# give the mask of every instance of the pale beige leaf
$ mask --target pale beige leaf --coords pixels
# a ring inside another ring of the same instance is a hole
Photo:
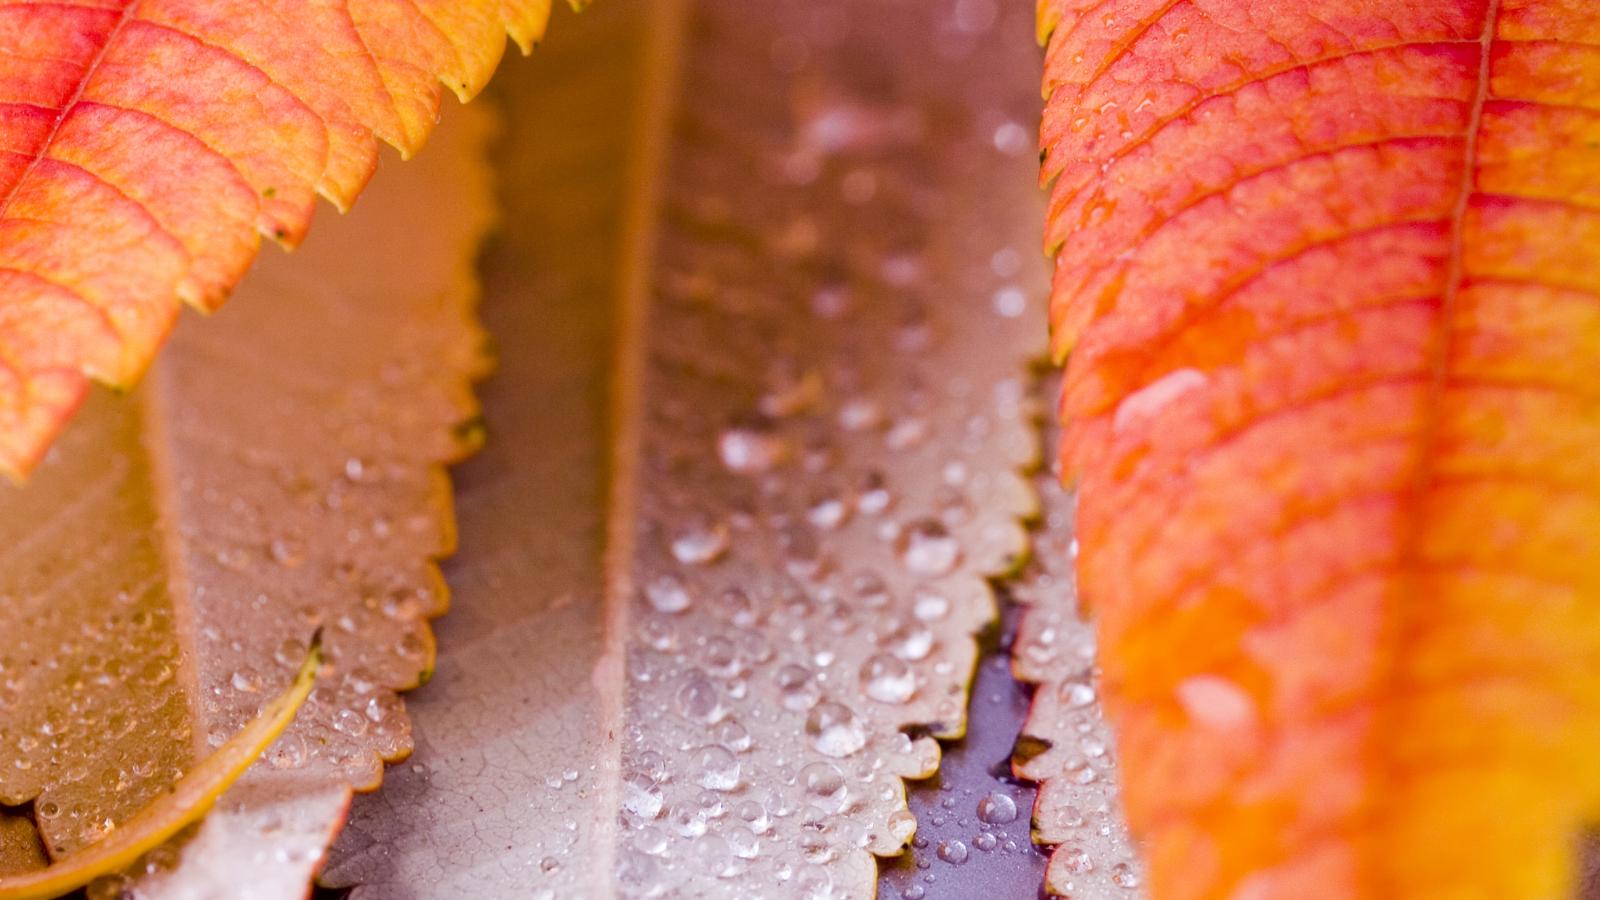
[[[1142,896],[1143,871],[1121,805],[1115,739],[1095,691],[1096,643],[1092,624],[1080,619],[1075,588],[1074,496],[1062,487],[1054,465],[1033,478],[1044,508],[1031,562],[1011,589],[1012,596],[1026,605],[1013,651],[1013,675],[1038,686],[1021,736],[1012,755],[1014,773],[1040,784],[1032,819],[1033,839],[1052,848],[1045,884],[1053,893],[1085,900],[1136,900]],[[1059,394],[1060,377],[1050,377],[1039,395],[1053,402]],[[1046,446],[1055,446],[1060,428],[1046,427]]]
[[[360,897],[555,896],[680,895],[691,878],[707,894],[802,896],[824,879],[846,897],[870,893],[876,870],[865,846],[896,853],[905,837],[897,774],[926,772],[937,753],[931,741],[902,741],[898,728],[960,734],[973,658],[972,631],[994,615],[984,575],[1011,567],[1026,545],[1016,521],[1035,509],[1030,488],[1013,473],[1039,458],[1026,365],[1042,351],[1042,277],[1020,278],[1039,215],[1028,146],[1014,139],[1034,108],[1032,53],[1002,57],[999,38],[940,35],[947,18],[934,10],[860,4],[838,44],[839,21],[777,4],[695,3],[681,59],[688,68],[672,98],[652,100],[664,70],[637,73],[642,28],[670,41],[670,9],[618,0],[555,29],[540,87],[506,89],[515,117],[502,159],[508,231],[488,257],[486,313],[505,362],[483,389],[493,442],[458,471],[464,548],[448,566],[456,608],[442,624],[439,676],[414,695],[419,751],[376,795],[361,799],[325,876]],[[614,505],[613,528],[642,539],[614,557],[613,573],[646,588],[670,574],[692,595],[688,610],[661,614],[646,596],[623,592],[631,622],[615,631],[629,682],[608,681],[620,728],[605,728],[588,710],[597,643],[602,426],[597,381],[606,359],[617,292],[649,309],[621,363],[653,361],[619,422],[639,424],[642,449],[623,448],[613,475],[639,502]],[[873,746],[839,758],[823,755],[805,732],[812,686],[850,704]],[[737,780],[705,770],[695,752],[722,739],[740,748],[733,719],[751,734]],[[678,695],[698,667],[728,715],[715,723],[688,719]],[[812,762],[835,766],[849,786],[845,797],[807,795],[798,772]],[[795,691],[799,709],[786,709],[773,679],[790,662],[827,677]],[[916,575],[905,568],[903,543],[879,530],[923,523]],[[719,605],[720,589],[736,582],[764,605],[750,615]],[[841,199],[846,178],[861,171],[884,193],[861,204]],[[940,73],[925,70],[926,56],[948,41],[972,52]],[[826,832],[806,825],[807,808],[843,799]],[[719,798],[721,816],[673,818],[704,794]],[[639,138],[607,118],[638,103],[644,91]],[[839,120],[867,127],[866,143],[831,144]],[[861,669],[880,652],[877,696],[862,693]],[[607,730],[628,740],[609,761],[596,753]],[[783,445],[770,470],[739,452]],[[787,71],[795,40],[811,48],[804,73]],[[858,767],[872,752],[884,763],[864,786]],[[620,171],[629,147],[635,176],[624,199]],[[649,202],[651,166],[664,203]],[[648,771],[649,786],[618,781]],[[941,553],[961,551],[944,575]],[[794,527],[770,529],[774,512]]]
[[[482,317],[500,351],[496,370],[478,389],[490,438],[481,452],[453,471],[461,548],[443,565],[452,592],[452,611],[436,623],[439,663],[430,684],[405,695],[417,749],[409,762],[387,773],[383,790],[357,798],[321,879],[332,886],[355,886],[354,900],[528,896],[545,887],[582,898],[592,872],[599,772],[600,728],[592,670],[602,648],[602,567],[607,435],[607,386],[612,359],[612,321],[620,251],[623,181],[643,73],[641,57],[651,5],[634,0],[606,0],[575,16],[558,5],[549,38],[527,59],[507,59],[483,99],[503,109],[504,128],[494,155],[502,223],[482,258]]]
[[[929,6],[869,2],[826,11],[778,2],[707,0],[694,5],[656,208],[630,257],[644,270],[625,309],[619,447],[611,520],[607,679],[617,766],[612,867],[602,896],[745,896],[757,884],[770,896],[870,896],[877,877],[871,854],[897,854],[912,834],[901,779],[932,774],[939,754],[931,735],[960,736],[975,653],[972,635],[996,616],[988,579],[1020,565],[1028,544],[1019,520],[1036,512],[1036,497],[1017,469],[1036,463],[1038,450],[1025,398],[1026,363],[1043,349],[1037,320],[1016,315],[1040,301],[995,272],[995,254],[1030,247],[1035,222],[1009,204],[1033,199],[1030,179],[1007,180],[994,162],[1030,150],[993,137],[1032,103],[1026,55],[998,66],[982,30],[949,36],[945,14]]]
[[[331,666],[298,721],[221,802],[192,841],[154,854],[148,875],[124,886],[139,897],[215,892],[247,883],[258,897],[300,896],[343,814],[350,790],[376,787],[383,760],[410,752],[409,725],[395,691],[413,686],[432,669],[432,642],[426,620],[444,609],[443,585],[433,562],[454,544],[443,463],[459,458],[473,443],[470,379],[485,369],[472,319],[471,261],[487,219],[482,116],[450,116],[425,155],[377,182],[357,212],[331,220],[293,256],[264,259],[224,313],[182,323],[168,352],[133,399],[98,396],[26,488],[0,487],[0,627],[9,639],[0,653],[0,802],[33,801],[51,855],[65,856],[131,815],[235,731],[290,677],[314,628],[324,627]]]

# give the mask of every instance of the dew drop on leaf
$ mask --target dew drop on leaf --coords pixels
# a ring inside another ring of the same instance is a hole
[[[815,684],[811,671],[801,666],[792,664],[781,667],[774,675],[774,682],[784,708],[797,711],[811,708],[820,698],[820,688]]]
[[[1060,690],[1060,696],[1063,706],[1068,709],[1077,709],[1087,707],[1095,701],[1096,695],[1094,688],[1085,683],[1076,681],[1064,682]]]
[[[943,523],[930,519],[920,519],[908,525],[897,540],[897,547],[902,561],[908,571],[920,576],[939,576],[947,574],[955,568],[961,557],[961,548],[955,537],[950,535]]]
[[[719,745],[711,745],[702,748],[695,753],[694,762],[697,783],[709,790],[720,791],[731,791],[739,785],[740,765],[731,750]]]
[[[679,613],[688,609],[692,601],[688,591],[680,580],[670,575],[664,575],[651,582],[646,588],[646,596],[651,606],[659,612],[669,614]]]
[[[872,656],[864,663],[860,675],[863,691],[871,698],[883,703],[900,704],[909,701],[915,692],[915,678],[908,664],[891,654],[881,653]]]
[[[708,679],[695,677],[687,681],[680,689],[677,696],[678,707],[683,716],[694,721],[709,723],[719,720],[725,713],[719,690]]]
[[[852,755],[861,749],[866,743],[865,731],[851,710],[845,705],[832,701],[824,701],[813,707],[807,718],[805,728],[809,744],[817,751],[829,757],[840,758]]]
[[[678,561],[686,565],[704,565],[715,561],[727,551],[729,544],[729,536],[726,526],[719,525],[697,527],[680,534],[672,541],[671,552]]]
[[[906,809],[899,809],[890,815],[887,822],[888,833],[895,842],[903,844],[912,837],[916,830],[917,822],[915,815]]]
[[[765,473],[775,467],[785,455],[785,448],[781,439],[769,434],[749,429],[737,428],[724,431],[718,438],[718,453],[725,467],[734,473],[749,475]]]

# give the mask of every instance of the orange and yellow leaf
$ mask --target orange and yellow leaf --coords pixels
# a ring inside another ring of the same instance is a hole
[[[542,34],[552,0],[162,0],[87,0],[70,4],[23,0],[0,6],[0,472],[19,477],[28,470],[81,401],[91,378],[122,387],[136,380],[172,327],[182,301],[206,310],[217,308],[250,263],[263,235],[292,246],[304,236],[318,194],[343,209],[353,201],[375,168],[379,138],[408,155],[420,147],[438,115],[442,83],[465,99],[482,87],[500,58],[507,33],[526,49]]]
[[[1120,729],[1130,820],[1146,847],[1157,900],[1570,898],[1580,834],[1600,817],[1600,453],[1600,24],[1600,8],[1577,0],[1293,1],[1042,0],[1041,33],[1048,35],[1044,177],[1054,179],[1047,244],[1057,263],[1052,296],[1053,351],[1067,360],[1062,457],[1081,488],[1079,581],[1101,631],[1106,702]]]

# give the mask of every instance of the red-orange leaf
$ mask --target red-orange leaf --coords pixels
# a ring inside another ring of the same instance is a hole
[[[378,138],[408,154],[420,147],[438,114],[442,83],[465,99],[481,88],[501,56],[507,33],[525,49],[541,36],[552,0],[92,0],[70,3],[22,0],[0,5],[0,472],[18,476],[30,467],[83,397],[89,377],[122,387],[136,380],[175,321],[180,300],[209,311],[219,305],[253,258],[262,234],[291,246],[304,235],[318,194],[346,208],[375,169]]]
[[[1600,285],[1600,9],[1582,0],[1042,0],[1041,29],[1048,39],[1045,177],[1055,179],[1047,244],[1058,260],[1052,304],[1055,352],[1067,359],[1064,460],[1081,487],[1079,580],[1101,630],[1106,701],[1119,726],[1130,818],[1147,849],[1156,898],[1570,898],[1579,834],[1600,814]]]

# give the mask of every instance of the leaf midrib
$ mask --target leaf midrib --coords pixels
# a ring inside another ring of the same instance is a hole
[[[1465,276],[1464,244],[1467,213],[1476,191],[1478,145],[1484,109],[1489,98],[1492,53],[1501,0],[1489,0],[1480,37],[1477,83],[1463,139],[1461,176],[1450,218],[1449,255],[1440,306],[1433,325],[1427,368],[1429,383],[1422,405],[1415,469],[1403,505],[1397,558],[1400,580],[1399,605],[1394,611],[1384,684],[1388,696],[1408,696],[1414,693],[1400,689],[1407,648],[1416,645],[1429,620],[1428,607],[1423,603],[1421,582],[1425,571],[1420,552],[1428,526],[1427,501],[1437,478],[1437,456],[1444,395],[1449,386],[1454,344],[1454,321]],[[1371,781],[1374,798],[1392,795],[1390,787],[1398,781],[1398,761],[1389,751],[1396,743],[1389,739],[1406,731],[1395,703],[1384,704],[1369,745],[1377,749],[1380,770]],[[1373,869],[1366,872],[1368,896],[1380,897],[1388,895]],[[1376,808],[1373,820],[1381,823],[1392,807],[1386,805]]]

